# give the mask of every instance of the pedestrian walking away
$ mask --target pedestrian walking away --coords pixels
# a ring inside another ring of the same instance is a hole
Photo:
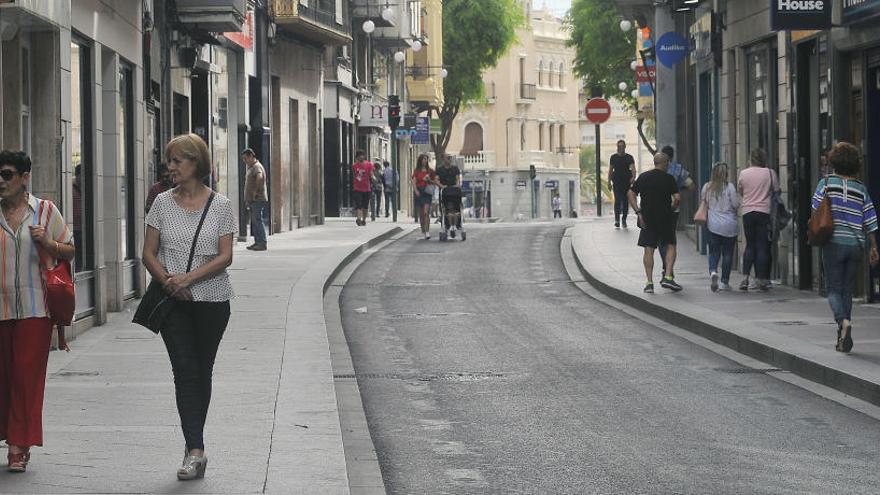
[[[373,164],[374,167],[372,172],[371,179],[372,186],[370,211],[371,221],[375,221],[376,217],[380,216],[381,207],[381,203],[383,195],[384,176],[383,175],[381,161],[377,159]]]
[[[250,219],[251,233],[254,238],[254,244],[246,248],[255,251],[265,251],[267,246],[268,198],[265,169],[257,159],[255,152],[248,147],[242,153],[242,158],[247,168],[245,176],[245,192],[244,197],[245,205],[250,211]]]
[[[773,195],[781,191],[776,172],[766,166],[767,155],[764,150],[757,148],[750,153],[750,166],[740,172],[738,180],[738,189],[742,197],[742,220],[746,243],[743,258],[742,269],[744,276],[739,288],[744,291],[749,289],[749,280],[752,268],[754,267],[756,286],[759,290],[766,291],[769,287],[770,272],[771,226],[771,212]]]
[[[672,211],[680,203],[680,192],[675,180],[667,171],[669,160],[668,156],[659,152],[654,158],[655,168],[641,174],[633,184],[628,194],[629,202],[637,216],[638,225],[641,229],[638,245],[644,248],[643,260],[647,281],[644,292],[654,293],[653,274],[654,252],[661,243],[667,245],[666,262],[669,272],[662,277],[660,286],[678,292],[683,288],[675,281],[672,275],[676,256],[676,234]]]
[[[687,191],[694,189],[695,184],[690,175],[689,171],[679,162],[675,160],[675,153],[673,147],[667,145],[662,148],[661,152],[665,154],[669,160],[669,165],[666,172],[675,179],[679,192],[683,194]],[[664,276],[668,274],[674,277],[674,272],[670,269],[667,274],[666,256],[667,244],[661,243],[658,248],[663,265],[662,272]],[[677,229],[680,213],[680,204],[673,208],[673,223]]]
[[[729,166],[723,162],[718,162],[713,167],[710,181],[703,186],[701,193],[701,201],[706,203],[707,211],[707,219],[706,228],[708,232],[710,288],[712,292],[730,290],[729,280],[733,263],[734,250],[738,234],[739,226],[737,215],[741,200],[734,185],[729,180]],[[718,270],[719,260],[721,265],[720,283]]]
[[[399,191],[399,173],[391,167],[388,161],[384,161],[383,176],[385,203],[385,217],[389,218],[389,209],[392,208],[396,212],[396,196]]]
[[[415,208],[418,214],[418,220],[420,224],[422,233],[425,239],[430,239],[430,220],[429,213],[433,199],[433,193],[436,186],[436,179],[434,171],[429,167],[429,158],[427,154],[421,154],[418,158],[416,167],[411,178],[413,190],[415,191]]]
[[[353,197],[356,214],[356,224],[360,226],[365,226],[366,222],[367,210],[370,206],[373,188],[372,190],[373,172],[374,168],[373,164],[366,159],[366,153],[360,149],[355,155],[356,161],[352,166],[353,178]]]
[[[450,155],[444,154],[441,162],[437,169],[437,176],[440,192],[440,208],[441,230],[439,238],[443,242],[447,237],[454,238],[460,231],[462,240],[466,240],[466,234],[463,228],[461,217],[462,209],[462,193],[461,188],[462,180],[461,171],[457,165],[453,164]]]
[[[170,175],[167,169],[167,165],[163,162],[160,162],[156,172],[158,180],[154,183],[149,190],[145,206],[145,213],[148,213],[157,196],[173,187],[173,184],[170,179]]]
[[[551,203],[553,211],[554,218],[562,218],[561,202],[561,198],[557,190],[551,200]]]
[[[178,479],[187,480],[204,477],[207,465],[204,440],[204,429],[211,399],[213,366],[218,349],[230,317],[230,302],[233,292],[226,269],[232,264],[233,236],[236,231],[235,217],[229,199],[214,192],[201,181],[210,174],[211,159],[205,142],[195,133],[176,137],[169,142],[166,149],[169,170],[177,187],[158,196],[146,219],[147,226],[143,252],[144,266],[175,302],[160,331],[172,366],[178,411],[185,443],[184,457],[177,474]],[[191,271],[186,271],[191,258]]]
[[[8,446],[7,467],[10,472],[25,472],[31,457],[30,447],[43,445],[43,406],[48,358],[53,326],[48,313],[42,268],[58,259],[71,260],[74,256],[73,236],[56,205],[28,193],[32,163],[30,157],[22,151],[2,150],[0,154],[0,204],[2,211],[0,222],[3,231],[0,254],[4,276],[0,285],[0,440],[5,440]]]
[[[861,154],[860,149],[850,143],[842,142],[835,145],[828,154],[828,161],[833,173],[820,181],[812,199],[812,208],[814,212],[826,196],[830,199],[834,229],[830,241],[821,247],[828,301],[838,327],[835,349],[841,352],[850,352],[853,347],[852,302],[854,285],[859,275],[858,270],[867,246],[870,266],[876,267],[879,260],[876,233],[878,229],[878,222],[873,202],[865,186],[859,179],[862,173]]]
[[[613,185],[614,200],[615,228],[619,228],[622,222],[623,228],[627,228],[627,219],[629,211],[628,193],[636,174],[634,157],[626,152],[626,144],[624,140],[617,141],[617,153],[613,154],[610,159],[610,167],[608,177],[608,182]]]

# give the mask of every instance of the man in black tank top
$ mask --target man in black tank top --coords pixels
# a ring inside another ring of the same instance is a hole
[[[621,216],[623,228],[627,228],[627,218],[629,210],[627,195],[635,177],[635,165],[633,156],[625,152],[626,148],[626,142],[620,139],[617,144],[618,151],[611,156],[608,180],[613,186],[614,198],[615,228],[621,227]]]

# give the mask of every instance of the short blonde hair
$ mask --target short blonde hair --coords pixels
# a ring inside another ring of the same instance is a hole
[[[181,157],[189,159],[195,163],[197,178],[202,179],[211,175],[211,158],[205,141],[198,135],[193,133],[179,135],[170,140],[165,149],[166,160],[170,161],[171,154],[175,154]]]

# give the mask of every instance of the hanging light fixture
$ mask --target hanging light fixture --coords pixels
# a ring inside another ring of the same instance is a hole
[[[638,61],[634,60],[633,60],[630,65],[631,70],[635,71],[638,67]]]
[[[394,59],[397,63],[401,63],[405,61],[406,57],[405,53],[402,51],[398,51],[393,55]]]
[[[391,22],[394,18],[394,11],[391,7],[387,6],[382,10],[381,15],[382,19],[388,22]]]
[[[628,20],[625,19],[620,22],[619,26],[622,32],[628,32],[632,27],[632,22]]]
[[[626,91],[626,90],[628,86],[626,82],[620,82],[618,86],[619,90],[622,91]]]
[[[370,34],[374,32],[376,27],[374,22],[371,20],[366,20],[362,25],[362,29],[366,34]]]
[[[440,72],[439,74],[442,79],[444,79],[448,77],[448,73],[447,69],[443,68]]]
[[[423,47],[422,43],[418,40],[416,40],[412,43],[411,47],[414,52],[419,52]]]

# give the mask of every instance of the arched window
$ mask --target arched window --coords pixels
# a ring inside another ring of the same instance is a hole
[[[538,69],[538,86],[543,86],[544,84],[544,64],[543,60],[539,62]]]
[[[538,130],[538,138],[539,136],[538,143],[538,149],[542,151],[544,150],[544,123],[542,122],[543,123],[539,123]]]
[[[483,151],[484,147],[483,140],[483,128],[478,122],[470,122],[465,126],[464,133],[464,142],[463,147],[460,153],[463,156],[468,156],[477,155],[479,151]]]
[[[527,127],[525,122],[521,123],[520,147],[521,151],[525,151],[526,150],[527,140]]]
[[[555,131],[556,129],[555,124],[550,124],[549,127],[549,151],[554,153],[555,149]]]
[[[548,82],[547,86],[552,87],[553,87],[554,83],[553,80],[555,67],[553,62],[551,61],[549,65],[548,78]]]
[[[559,127],[559,135],[558,139],[559,143],[559,148],[563,150],[564,153],[565,143],[565,126],[566,125],[562,124]]]
[[[565,87],[564,81],[565,79],[564,64],[560,62],[559,67],[558,86],[560,89]]]

